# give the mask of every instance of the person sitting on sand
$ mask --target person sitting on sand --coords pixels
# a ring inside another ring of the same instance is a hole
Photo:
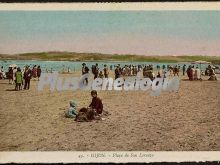
[[[92,108],[91,107],[87,108],[84,107],[80,109],[78,114],[76,116],[75,121],[80,122],[88,122],[94,120],[100,120],[102,119],[100,115],[98,115],[96,111]]]
[[[75,118],[76,117],[78,113],[77,114],[76,108],[77,104],[73,101],[70,101],[70,106],[67,112],[65,113],[66,117],[71,118]]]
[[[215,73],[213,68],[211,68],[210,70],[209,68],[209,72],[210,78],[208,80],[212,81],[216,81],[217,79],[217,77]]]
[[[89,106],[90,108],[95,109],[95,110],[98,114],[102,114],[103,108],[102,100],[98,97],[97,96],[97,91],[96,90],[92,90],[91,92],[92,100],[91,104]]]

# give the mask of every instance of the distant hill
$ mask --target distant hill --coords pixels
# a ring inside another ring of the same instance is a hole
[[[154,56],[134,55],[130,55],[110,54],[90,53],[85,53],[65,52],[42,52],[38,53],[28,53],[12,55],[6,55],[0,54],[0,60],[40,60],[61,61],[131,61],[152,62],[173,62],[171,63],[180,62],[190,62],[198,60],[202,60],[211,62],[215,64],[220,64],[220,55],[219,57],[215,56],[186,56]]]

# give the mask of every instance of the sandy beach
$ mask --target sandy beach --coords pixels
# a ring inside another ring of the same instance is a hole
[[[220,150],[220,100],[219,96],[220,90],[220,81],[207,81],[205,76],[204,81],[187,81],[185,77],[181,77],[180,88],[178,92],[162,92],[159,96],[155,97],[150,96],[149,92],[137,91],[102,91],[98,92],[98,96],[103,100],[104,107],[111,115],[104,120],[100,121],[84,122],[75,122],[73,119],[65,118],[64,113],[68,108],[70,99],[78,102],[78,108],[87,107],[91,101],[90,91],[84,91],[80,90],[74,91],[51,91],[47,88],[41,92],[37,90],[37,81],[31,80],[31,90],[13,91],[14,85],[8,84],[8,80],[0,80],[0,151],[101,151],[216,151]],[[65,74],[65,76],[73,76],[80,73],[74,74]]]

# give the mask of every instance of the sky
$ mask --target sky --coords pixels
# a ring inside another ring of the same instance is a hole
[[[220,11],[0,11],[0,54],[12,54],[33,52],[56,51],[81,52],[117,54],[157,55],[207,55],[220,56]]]

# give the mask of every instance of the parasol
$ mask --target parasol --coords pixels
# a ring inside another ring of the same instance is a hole
[[[12,67],[13,68],[18,66],[16,64],[12,64],[8,67]]]
[[[198,60],[200,61],[195,61],[191,63],[193,64],[211,64],[211,62],[205,61],[204,61]]]

